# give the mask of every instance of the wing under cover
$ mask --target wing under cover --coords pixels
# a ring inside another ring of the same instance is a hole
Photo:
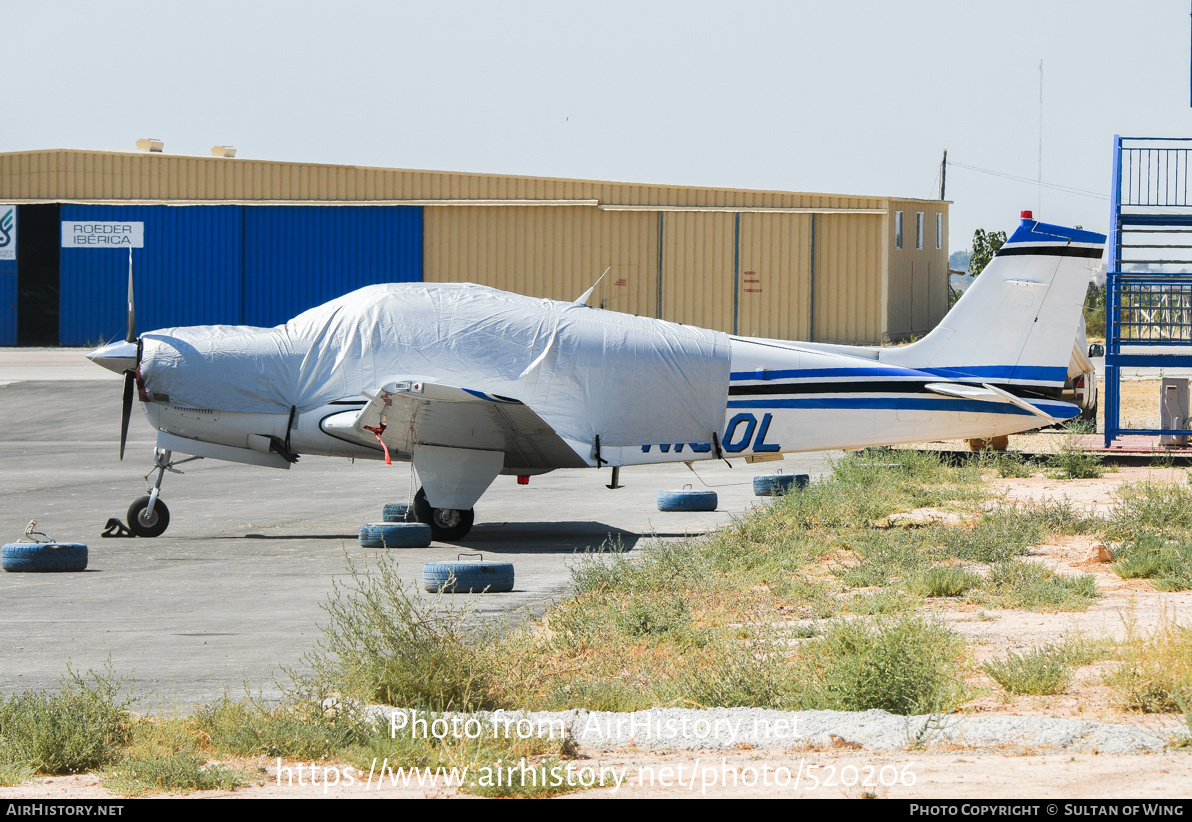
[[[504,453],[502,473],[512,474],[588,465],[533,410],[516,400],[444,384],[420,377],[407,377],[390,381],[374,395],[364,394],[370,400],[363,408],[348,410],[324,419],[321,426],[326,433],[352,442],[379,447],[378,438],[393,457],[412,460],[416,447],[428,446]]]

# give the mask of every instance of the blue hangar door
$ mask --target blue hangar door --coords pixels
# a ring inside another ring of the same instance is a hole
[[[144,247],[133,250],[138,330],[209,324],[276,325],[307,309],[366,285],[387,282],[417,282],[422,280],[422,208],[413,206],[114,206],[62,204],[60,221],[143,221]],[[64,345],[92,345],[124,337],[128,255],[127,249],[61,248],[57,343]]]

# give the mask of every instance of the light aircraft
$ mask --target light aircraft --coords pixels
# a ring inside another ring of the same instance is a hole
[[[155,483],[129,510],[129,527],[137,536],[159,536],[169,524],[169,511],[158,494],[177,453],[287,469],[303,454],[411,461],[421,483],[413,502],[414,517],[430,525],[435,540],[460,541],[473,525],[474,505],[499,474],[517,475],[520,483],[553,469],[610,467],[863,447],[937,439],[994,437],[1039,427],[1076,416],[1079,408],[1060,400],[1086,288],[1103,252],[1104,235],[1036,222],[1024,211],[1022,222],[983,273],[933,331],[909,346],[878,348],[751,338],[587,307],[589,292],[573,303],[531,298],[470,284],[393,284],[368,286],[308,311],[275,328],[201,326],[136,333],[130,268],[127,338],[87,354],[98,365],[125,375],[120,454],[123,459],[134,389],[156,434]]]

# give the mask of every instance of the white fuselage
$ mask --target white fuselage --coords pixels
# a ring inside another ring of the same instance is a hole
[[[843,345],[817,351],[813,345],[734,337],[731,342],[729,387],[717,442],[660,442],[607,448],[602,455],[605,465],[626,465],[715,459],[717,444],[726,458],[873,446],[936,439],[990,437],[1039,427],[1040,419],[1009,403],[992,403],[941,396],[923,389],[927,382],[939,382],[941,377],[875,360],[872,349],[858,348],[856,357],[842,352]],[[295,453],[383,460],[385,452],[378,446],[347,441],[328,432],[323,422],[338,415],[353,414],[367,402],[359,393],[295,415],[291,426],[289,414],[184,408],[153,400],[142,404],[151,424],[158,430],[187,439],[267,452],[266,437],[287,438]],[[568,466],[543,464],[508,473],[538,473]],[[1038,405],[1063,405],[1035,400]],[[359,390],[375,390],[375,386],[361,386]]]

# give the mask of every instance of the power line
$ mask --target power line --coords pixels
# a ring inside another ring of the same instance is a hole
[[[962,168],[1024,183],[1034,186],[1039,186],[1081,196],[1085,196],[1103,200],[1109,200],[1108,195],[1058,184],[1049,183],[1016,175],[991,170],[949,160],[948,165]]]

